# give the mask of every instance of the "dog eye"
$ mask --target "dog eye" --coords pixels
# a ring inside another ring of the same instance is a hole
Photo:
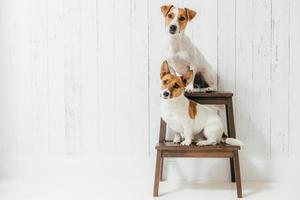
[[[181,87],[177,84],[176,84],[172,87],[174,88],[178,88]]]
[[[167,84],[167,80],[163,80],[162,82],[163,84]]]
[[[179,19],[180,21],[184,21],[185,19],[185,17],[180,17]]]
[[[172,14],[168,14],[168,18],[172,19],[173,17],[173,15]]]

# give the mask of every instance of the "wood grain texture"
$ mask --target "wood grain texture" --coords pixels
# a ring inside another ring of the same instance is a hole
[[[300,138],[298,127],[300,116],[300,107],[298,104],[300,97],[300,92],[299,94],[300,88],[299,80],[297,77],[300,72],[300,59],[299,55],[300,47],[300,37],[299,39],[300,31],[300,15],[299,11],[300,7],[300,2],[296,0],[290,0],[290,30],[289,28],[290,35],[290,43],[289,41],[290,49],[290,60],[289,83],[289,117],[288,115],[289,121],[289,128],[290,132],[289,143],[289,150],[291,158],[300,158],[300,148],[297,142]]]
[[[18,112],[18,106],[19,100],[15,98],[17,96],[18,86],[17,84],[18,80],[17,73],[16,52],[16,27],[17,23],[16,10],[16,1],[14,0],[12,1],[6,0],[1,2],[0,11],[0,25],[1,29],[6,31],[0,31],[0,58],[1,62],[0,73],[0,103],[1,107],[0,118],[1,122],[0,131],[0,155],[15,155],[17,152],[17,138],[19,131],[16,125],[18,121],[16,115]]]
[[[162,60],[165,31],[163,19],[160,12],[160,5],[168,3],[191,8],[197,11],[197,15],[188,26],[187,32],[218,73],[218,85],[221,90],[234,92],[234,102],[237,137],[246,144],[241,154],[242,159],[255,158],[267,159],[286,158],[300,158],[298,143],[299,137],[297,125],[300,117],[299,94],[299,52],[300,44],[299,13],[300,5],[297,0],[200,0],[179,0],[175,1],[157,0],[128,0],[124,1],[108,0],[74,0],[54,0],[50,1],[26,0],[3,0],[0,4],[0,121],[0,154],[12,156],[89,155],[114,156],[132,156],[143,157],[156,155],[154,147],[158,140],[160,113],[160,103],[159,94],[160,88],[159,71]]]
[[[149,132],[149,85],[149,57],[148,59],[149,49],[147,48],[149,45],[149,41],[148,24],[149,18],[148,1],[132,0],[130,7],[131,11],[130,20],[131,27],[130,34],[130,58],[129,77],[130,81],[129,83],[130,87],[129,92],[129,100],[131,103],[130,125],[129,127],[130,133],[129,137],[136,138],[137,143],[134,145],[130,145],[130,154],[134,156],[146,156],[150,153],[149,140],[150,137]],[[145,48],[140,48],[142,46]]]
[[[43,36],[41,32],[37,33],[32,32],[33,23],[31,23],[34,13],[31,12],[31,6],[22,1],[16,1],[15,14],[16,12],[16,28],[15,39],[16,41],[14,63],[15,61],[15,73],[16,79],[14,84],[16,84],[16,94],[13,98],[18,99],[15,109],[16,123],[15,122],[16,130],[16,140],[17,144],[15,147],[16,155],[20,156],[25,155],[32,155],[39,154],[39,146],[37,138],[42,139],[37,131],[41,131],[41,135],[45,134],[45,130],[39,123],[45,123],[45,119],[47,115],[42,115],[43,119],[38,120],[37,117],[40,113],[37,109],[42,105],[37,102],[39,97],[37,93],[41,85],[46,86],[43,84],[36,84],[38,77],[35,75],[40,72],[43,74],[42,70],[38,71],[34,71],[38,63],[44,64],[42,56],[45,56],[37,53],[37,48],[41,47],[39,50],[43,49],[39,36]],[[40,68],[45,70],[45,65]],[[39,19],[32,21],[37,23]]]
[[[149,151],[151,155],[156,155],[154,147],[158,140],[159,134],[158,136],[159,131],[160,113],[160,101],[159,97],[160,85],[160,79],[159,77],[160,67],[156,67],[161,65],[163,58],[163,50],[164,46],[163,43],[158,41],[158,38],[164,39],[164,35],[165,31],[163,17],[160,11],[160,5],[161,5],[167,2],[158,0],[154,1],[150,0],[148,8],[149,16],[149,47],[148,45],[149,53],[149,78],[149,111],[148,109],[149,115],[149,133],[150,137],[149,146]]]
[[[63,84],[64,86],[64,54],[65,56],[64,47],[64,35],[63,6],[63,2],[59,0],[53,0],[51,1],[47,1],[48,5],[47,6],[48,10],[47,11],[48,15],[47,20],[48,25],[47,38],[48,43],[47,47],[48,55],[48,65],[49,99],[49,103],[48,107],[49,117],[48,128],[49,126],[48,134],[49,150],[49,154],[54,155],[63,155],[66,153],[65,144],[65,110],[64,93],[65,95]]]
[[[65,52],[64,71],[65,111],[65,132],[66,150],[68,154],[78,154],[82,150],[81,143],[81,128],[80,123],[82,118],[81,113],[82,113],[81,106],[81,90],[82,88],[81,73],[81,26],[80,22],[81,14],[80,0],[73,1],[71,0],[64,0],[63,9],[64,7],[64,21],[65,27],[64,36],[64,50]]]
[[[290,41],[289,37],[290,23],[290,4],[289,0],[288,1],[276,0],[272,0],[272,22],[271,26],[272,38],[272,45],[271,49],[272,56],[271,75],[271,111],[270,115],[271,119],[271,142],[270,140],[271,148],[271,156],[278,157],[288,157],[289,133],[289,97],[289,82],[290,60]]]
[[[249,88],[247,87],[253,84],[252,83],[253,49],[253,34],[254,30],[253,25],[253,6],[252,1],[243,0],[239,1],[236,1],[236,91],[235,95],[236,109],[236,129],[239,137],[244,143],[246,147],[252,145],[250,141],[253,137],[252,133],[254,130],[254,125],[250,116],[253,106],[254,102],[248,100],[254,97],[251,93],[254,89],[253,87]],[[246,148],[241,154],[250,154],[252,150]]]
[[[80,21],[80,30],[81,38],[80,42],[81,48],[80,47],[81,61],[81,93],[80,97],[81,103],[81,127],[80,131],[82,132],[81,138],[82,142],[82,153],[90,155],[97,155],[99,150],[99,128],[98,124],[99,118],[98,111],[99,113],[98,106],[99,97],[98,80],[99,80],[98,73],[98,68],[97,35],[97,13],[98,13],[96,0],[90,0],[88,1],[82,1],[80,5]]]
[[[236,74],[236,122],[237,132],[243,142],[244,141],[246,146],[256,143],[258,148],[253,149],[249,148],[245,149],[244,153],[249,156],[265,158],[269,158],[270,154],[270,87],[271,43],[271,11],[271,5],[270,1],[237,1],[236,4]]]
[[[270,90],[270,84],[271,80],[270,76],[271,58],[271,32],[270,28],[271,14],[271,0],[253,0],[253,29],[254,29],[252,45],[253,49],[252,66],[252,77],[250,90],[252,95],[252,100],[250,103],[251,107],[250,115],[250,119],[253,123],[253,133],[248,141],[253,144],[254,143],[260,143],[256,144],[261,148],[252,149],[250,155],[254,155],[265,159],[270,157],[270,138],[271,134],[270,125],[270,103],[271,99]]]
[[[116,97],[115,95],[116,83],[116,79],[114,73],[116,69],[115,66],[115,51],[116,47],[115,43],[116,33],[115,35],[116,27],[114,24],[115,8],[115,1],[108,0],[101,4],[98,1],[97,5],[97,9],[98,13],[97,20],[98,42],[97,40],[98,56],[98,89],[99,107],[98,111],[99,115],[99,150],[101,155],[115,155],[116,151],[116,139],[117,135],[116,131],[115,116],[116,109],[115,108]],[[110,23],[101,23],[103,18],[105,19],[109,16]]]

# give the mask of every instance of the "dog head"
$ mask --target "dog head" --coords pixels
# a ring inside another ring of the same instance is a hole
[[[161,97],[165,99],[170,99],[178,97],[182,95],[183,95],[186,85],[188,85],[192,80],[193,75],[193,71],[191,70],[187,71],[184,75],[180,76],[172,75],[170,72],[168,63],[166,60],[162,63],[161,67],[160,76],[162,82],[161,83]]]
[[[195,11],[187,8],[179,8],[175,7],[172,5],[165,5],[161,6],[161,11],[162,13],[165,18],[165,25],[167,29],[169,34],[174,35],[178,34],[183,33],[188,23],[189,22],[195,17],[196,13]]]

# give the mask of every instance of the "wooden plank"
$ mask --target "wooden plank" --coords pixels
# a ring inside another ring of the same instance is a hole
[[[130,122],[130,137],[135,139],[130,141],[130,155],[138,156],[145,156],[149,154],[149,119],[148,121],[149,114],[148,105],[149,107],[148,86],[148,71],[149,69],[148,62],[148,2],[147,1],[133,0],[131,1],[130,14],[130,60],[129,73],[132,74],[128,78],[130,81],[130,95],[129,99],[131,107]]]
[[[206,158],[226,158],[233,157],[233,152],[167,152],[163,151],[163,157],[184,157],[197,158],[201,157]]]
[[[6,156],[10,155],[12,156],[17,154],[17,123],[19,118],[18,105],[18,101],[20,100],[14,97],[17,97],[18,87],[18,79],[17,74],[18,71],[16,55],[16,24],[17,20],[16,9],[16,0],[7,0],[1,1],[0,10],[0,54],[0,60],[1,64],[0,71],[0,103],[1,107],[0,118],[1,123],[0,130],[0,155]]]
[[[99,121],[98,116],[98,96],[99,98],[98,92],[100,92],[98,88],[98,76],[97,41],[98,36],[97,31],[98,24],[97,23],[97,0],[91,0],[89,1],[81,1],[80,7],[81,23],[80,21],[81,31],[81,40],[80,38],[81,46],[80,48],[81,52],[81,115],[82,149],[82,153],[92,155],[98,154],[99,147],[98,122]]]
[[[47,37],[48,67],[49,87],[49,103],[48,107],[49,117],[49,133],[48,137],[49,141],[49,153],[52,155],[62,155],[66,153],[65,144],[65,113],[64,90],[64,32],[63,9],[63,5],[62,1],[58,0],[50,0],[52,1],[47,1],[48,5],[47,4],[48,9],[47,11],[48,15],[47,20],[48,24]]]
[[[218,89],[221,91],[230,91],[235,93],[235,76],[236,72],[235,53],[236,52],[235,45],[236,47],[235,38],[235,17],[236,13],[235,8],[235,0],[230,0],[226,1],[218,1],[218,24],[217,22],[218,28],[218,40],[217,38],[218,46],[218,63],[217,67],[218,77]],[[227,130],[226,116],[225,109],[220,109],[220,116],[222,117],[225,130]],[[233,98],[233,106],[235,110],[235,98]]]
[[[115,45],[116,29],[117,27],[115,23],[114,17],[116,13],[115,8],[115,1],[108,0],[103,3],[97,3],[97,12],[98,14],[97,19],[98,41],[97,45],[98,51],[98,76],[99,78],[98,87],[99,111],[98,109],[99,117],[99,150],[101,155],[114,155],[116,151],[116,132],[115,127],[117,124],[114,119],[115,115],[115,102],[117,101],[115,93],[116,83],[115,71],[118,69],[115,66],[115,51],[116,47]],[[110,16],[109,23],[103,23],[102,20],[107,18],[107,16]]]
[[[218,71],[218,86],[219,90],[224,91],[230,91],[235,93],[235,67],[236,69],[235,62],[235,19],[236,21],[235,14],[236,16],[235,9],[235,0],[228,0],[226,1],[218,1]]]
[[[116,138],[116,151],[117,155],[130,155],[130,147],[132,139],[130,134],[131,134],[130,126],[131,107],[133,106],[130,100],[130,95],[128,95],[131,91],[129,80],[132,78],[131,73],[130,58],[127,52],[131,51],[130,46],[130,26],[131,28],[130,15],[131,9],[130,4],[130,0],[123,1],[119,1],[115,5],[115,13],[114,23],[117,27],[115,30],[116,37],[115,38],[115,70],[113,76],[115,76],[115,86],[113,89],[115,93],[115,121],[116,125],[115,128],[117,137]]]
[[[247,150],[247,145],[252,145],[251,140],[254,125],[250,116],[251,111],[252,107],[255,102],[250,101],[253,97],[251,93],[253,87],[247,88],[248,85],[251,85],[252,81],[252,76],[253,44],[253,32],[248,30],[254,30],[253,23],[253,5],[251,1],[245,0],[241,0],[236,2],[236,91],[235,95],[236,107],[236,131],[239,136],[240,140],[245,144],[245,148],[242,153],[249,154],[251,153],[251,149]]]
[[[201,92],[185,93],[185,96],[188,97],[196,97],[211,98],[211,97],[214,98],[223,98],[232,97],[233,95],[233,93],[231,92],[217,91],[219,92],[211,92],[205,93]]]
[[[299,130],[300,108],[298,103],[300,98],[300,92],[299,94],[300,89],[299,78],[298,76],[300,72],[300,59],[299,55],[300,49],[300,25],[299,27],[300,21],[300,15],[299,11],[300,7],[300,2],[297,0],[291,0],[290,3],[290,60],[289,83],[289,128],[290,132],[289,145],[290,158],[300,158],[300,148],[298,143],[300,139]]]
[[[214,145],[204,146],[199,146],[192,144],[194,145],[188,146],[184,146],[179,144],[175,144],[171,141],[172,142],[168,141],[168,142],[158,144],[156,147],[156,149],[160,150],[177,151],[230,151],[239,150],[240,148],[240,146],[229,145],[223,144]]]
[[[271,78],[271,147],[271,157],[288,157],[289,127],[288,123],[289,101],[289,70],[290,46],[289,41],[290,29],[289,24],[290,12],[289,2],[284,0],[272,0],[272,55]]]
[[[35,39],[31,29],[33,25],[31,21],[32,13],[32,2],[16,1],[16,33],[15,37],[16,43],[15,47],[16,51],[15,60],[16,58],[16,80],[15,84],[19,86],[16,89],[16,95],[14,98],[18,99],[16,106],[17,113],[16,114],[16,124],[15,122],[17,139],[17,155],[22,156],[29,155],[33,155],[39,147],[37,131],[41,128],[40,130],[44,130],[41,126],[37,126],[36,116],[38,113],[36,109],[38,105],[36,103],[36,97],[38,86],[34,80],[35,71],[33,71],[37,63],[42,60],[32,60],[33,56],[34,58],[33,52],[37,53],[33,48]],[[45,118],[42,117],[40,122],[43,124]],[[41,133],[42,136],[45,133]],[[40,67],[43,69],[44,66]]]
[[[270,93],[270,82],[271,50],[271,32],[270,28],[271,14],[271,0],[265,0],[263,1],[259,0],[255,0],[253,6],[254,22],[253,53],[253,74],[252,83],[247,87],[253,87],[252,94],[252,98],[253,106],[251,110],[251,119],[253,122],[254,134],[251,135],[252,144],[256,143],[258,148],[252,150],[253,155],[261,157],[266,159],[270,158],[270,102],[271,98]]]
[[[161,15],[160,6],[166,2],[158,0],[154,1],[150,0],[149,3],[149,47],[148,45],[149,51],[149,129],[150,141],[149,150],[151,155],[155,155],[155,149],[153,148],[158,141],[159,136],[160,108],[160,99],[159,95],[160,89],[160,80],[159,76],[160,66],[162,62],[163,58],[163,53],[164,45],[163,45],[165,33],[164,20],[163,16]],[[158,42],[158,38],[160,39]]]
[[[257,144],[257,148],[251,150],[251,152],[247,152],[248,155],[261,157],[265,159],[270,158],[270,89],[270,84],[271,46],[271,32],[270,28],[271,14],[271,2],[268,0],[261,1],[255,0],[252,4],[252,11],[250,10],[253,19],[252,24],[247,30],[253,30],[252,35],[252,41],[251,45],[252,55],[250,62],[252,71],[248,76],[249,81],[245,89],[249,96],[244,100],[248,105],[249,109],[244,113],[248,116],[247,123],[250,129],[243,133],[248,135],[246,142],[246,144]],[[248,128],[246,124],[245,128]]]
[[[265,158],[269,158],[270,154],[270,95],[269,91],[270,85],[270,62],[271,58],[270,51],[271,47],[270,28],[271,12],[270,14],[271,6],[270,1],[258,1],[256,0],[252,2],[248,1],[237,1],[236,8],[237,13],[236,18],[236,37],[237,42],[236,57],[236,122],[237,132],[246,147],[242,154],[250,156]],[[256,143],[256,148],[252,149],[247,149],[247,146],[251,146]]]
[[[81,150],[81,143],[80,145],[81,137],[80,125],[81,115],[81,50],[81,45],[80,8],[80,0],[64,0],[63,4],[64,10],[63,9],[64,15],[65,32],[64,30],[65,37],[65,41],[64,45],[65,55],[64,81],[65,101],[65,124],[66,146],[68,154],[78,154]]]
[[[35,135],[33,140],[36,147],[34,154],[47,154],[49,150],[48,148],[49,114],[49,81],[48,72],[49,68],[48,63],[48,30],[47,23],[48,25],[47,1],[43,0],[32,0],[31,3],[29,15],[31,17],[29,23],[31,23],[31,74],[32,86],[33,120],[33,132]],[[28,138],[24,139],[28,141]]]

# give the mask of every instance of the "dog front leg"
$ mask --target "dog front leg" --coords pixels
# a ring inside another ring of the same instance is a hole
[[[192,80],[190,82],[186,87],[185,90],[186,92],[191,93],[194,91],[194,81],[196,73],[196,72],[191,66],[191,69],[193,72]]]
[[[185,138],[183,142],[181,142],[181,146],[182,145],[188,146],[191,145],[193,137],[193,134],[192,129],[190,125],[185,125],[184,128],[184,136]]]
[[[174,136],[173,143],[176,144],[180,143],[181,139],[180,133],[175,132]]]
[[[217,89],[217,75],[213,69],[206,67],[201,70],[201,74],[206,82],[209,86],[209,87],[204,89],[204,91],[216,91]]]

